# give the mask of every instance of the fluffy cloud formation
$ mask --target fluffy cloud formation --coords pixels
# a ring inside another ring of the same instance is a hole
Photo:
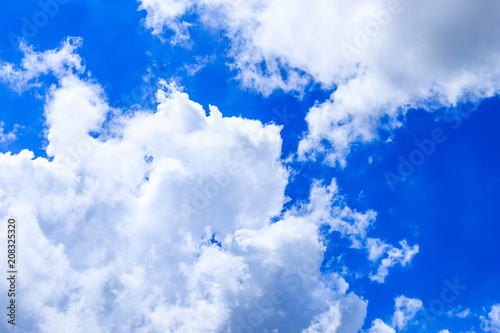
[[[44,112],[46,122],[47,158],[37,157],[30,151],[0,154],[0,215],[18,218],[19,256],[23,276],[23,293],[30,295],[30,302],[19,304],[26,319],[21,325],[24,329],[46,332],[113,332],[126,331],[149,332],[248,332],[264,330],[283,332],[357,332],[363,327],[368,301],[350,291],[347,283],[338,273],[323,274],[320,269],[326,251],[321,230],[327,229],[349,239],[354,249],[367,249],[366,236],[376,216],[374,211],[358,212],[345,206],[334,179],[329,185],[313,182],[308,202],[282,212],[289,173],[282,164],[280,127],[249,119],[224,117],[217,107],[211,105],[208,113],[175,84],[163,82],[157,94],[157,109],[131,112],[109,108],[102,86],[77,74],[85,70],[77,53],[78,39],[68,39],[58,49],[41,52],[23,46],[26,57],[21,68],[2,62],[2,70],[12,74],[5,79],[18,92],[33,87],[39,75],[54,74],[58,82],[47,90]],[[370,261],[376,261],[386,253],[395,261],[392,246],[383,244],[383,253],[370,254]],[[5,293],[5,282],[0,286]]]
[[[396,332],[395,329],[390,326],[386,324],[381,320],[379,319],[375,319],[373,322],[371,327],[369,331],[367,332],[372,333],[394,333]]]
[[[406,328],[408,324],[423,307],[423,303],[418,299],[414,299],[408,298],[402,295],[395,299],[395,311],[392,318],[392,325],[390,326],[385,323],[380,319],[375,319],[372,323],[369,333],[394,333],[397,331],[394,329],[403,330]]]
[[[497,37],[500,32],[500,3],[492,1],[410,1],[406,0],[374,1],[357,0],[353,1],[260,0],[240,1],[216,0],[140,0],[140,8],[147,11],[146,25],[159,35],[167,28],[173,32],[172,42],[189,41],[189,24],[184,19],[186,15],[196,14],[200,19],[198,23],[210,30],[219,29],[230,39],[231,66],[237,70],[242,83],[267,95],[276,89],[301,92],[309,82],[319,83],[322,87],[335,90],[329,99],[312,107],[307,117],[309,130],[300,144],[298,153],[299,159],[314,158],[321,154],[330,165],[344,166],[353,142],[367,142],[378,138],[378,129],[391,130],[401,125],[401,118],[409,108],[423,107],[430,110],[443,106],[452,106],[464,100],[476,100],[495,95],[500,88],[500,44]],[[324,141],[329,143],[330,148],[325,148]]]
[[[488,313],[488,317],[482,316],[480,316],[481,324],[481,328],[486,332],[500,332],[500,304],[497,304],[492,306],[490,312]]]
[[[340,198],[338,187],[334,179],[329,186],[321,186],[321,183],[317,181],[313,183],[310,195],[310,202],[304,208],[311,216],[317,224],[322,224],[330,226],[330,232],[334,231],[339,232],[342,236],[350,239],[353,248],[362,248],[365,239],[369,228],[371,227],[376,218],[376,213],[370,210],[365,213],[361,213],[354,211],[344,204]]]
[[[399,329],[399,330],[403,329],[407,326],[408,322],[412,320],[418,312],[423,308],[423,304],[421,300],[417,299],[408,298],[402,295],[395,299],[395,312],[392,319],[392,326]]]

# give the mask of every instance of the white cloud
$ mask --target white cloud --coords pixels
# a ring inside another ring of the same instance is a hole
[[[392,319],[392,326],[400,330],[404,329],[407,325],[409,321],[413,319],[419,310],[420,311],[423,307],[423,303],[418,299],[414,299],[408,298],[402,295],[395,299],[395,312]]]
[[[446,329],[439,331],[439,333],[450,333],[450,331]]]
[[[368,259],[375,262],[376,261],[385,253],[386,253],[389,247],[391,246],[379,239],[376,239],[370,238],[368,240],[367,238],[366,246],[369,253]]]
[[[367,232],[372,225],[376,218],[376,212],[369,210],[365,213],[361,213],[353,210],[344,204],[338,192],[338,187],[334,178],[329,186],[321,186],[320,182],[314,182],[311,189],[310,202],[304,207],[306,211],[311,212],[311,217],[319,224],[324,224],[329,226],[331,231],[339,232],[343,236],[351,240],[353,248],[361,248],[363,242],[366,238]]]
[[[490,312],[488,313],[488,317],[482,316],[480,316],[481,322],[481,328],[486,332],[500,332],[500,304],[497,304],[492,306]]]
[[[41,52],[36,52],[33,47],[21,42],[19,48],[23,52],[24,57],[19,67],[12,64],[4,62],[0,60],[0,83],[8,84],[15,91],[20,92],[37,85],[36,79],[41,75],[52,74],[58,77],[63,77],[73,72],[81,73],[84,69],[81,58],[76,52],[78,48],[83,44],[81,38],[67,38],[58,49]]]
[[[303,330],[303,333],[321,333],[326,332],[331,333],[335,333],[339,327],[341,323],[340,322],[341,317],[340,310],[338,306],[334,307],[332,306],[328,311],[317,316],[314,319],[310,326],[305,330]]]
[[[308,328],[302,331],[302,333],[342,333],[359,332],[363,324],[366,313],[366,303],[353,293],[349,293],[344,300],[338,302],[328,310],[315,317]]]
[[[386,324],[381,320],[379,319],[375,319],[372,323],[372,325],[368,333],[394,333],[396,332],[395,329],[390,326]]]
[[[45,110],[48,159],[34,156],[32,151],[0,154],[0,217],[16,216],[19,222],[20,258],[19,270],[23,272],[23,292],[32,296],[29,303],[20,304],[22,313],[29,319],[33,330],[44,332],[110,332],[123,331],[200,332],[243,329],[318,332],[352,332],[362,329],[368,302],[351,292],[345,280],[338,273],[322,274],[320,270],[325,250],[319,227],[325,225],[352,241],[353,247],[363,248],[367,231],[376,216],[374,212],[359,213],[344,205],[334,181],[329,185],[313,184],[308,202],[280,214],[286,199],[284,191],[288,181],[288,172],[282,164],[280,127],[242,118],[226,117],[214,106],[210,106],[209,115],[175,85],[166,83],[157,93],[158,108],[132,113],[109,109],[103,89],[98,84],[74,74],[82,69],[78,56],[71,51],[63,53],[71,59],[58,58],[60,64],[74,64],[63,71],[56,65],[44,66],[56,75],[58,83],[47,90]],[[8,79],[9,83],[24,82],[12,88],[29,87],[46,70],[33,70],[26,66]],[[46,56],[61,52],[56,50],[36,54],[48,61]],[[35,52],[26,48],[28,58]],[[279,221],[271,224],[271,218],[277,216]],[[5,292],[5,281],[0,292]]]
[[[468,308],[462,310],[462,307],[460,306],[457,308],[455,308],[450,310],[446,313],[449,317],[453,317],[464,318],[468,317],[471,313],[470,309]]]
[[[346,206],[338,192],[338,187],[334,179],[329,186],[322,186],[320,182],[314,182],[310,193],[310,202],[298,211],[302,214],[308,214],[309,218],[319,225],[324,225],[329,227],[330,232],[338,232],[343,237],[348,238],[351,242],[351,247],[358,249],[366,248],[368,251],[368,259],[373,262],[381,261],[375,273],[370,273],[370,279],[379,283],[384,283],[390,268],[398,264],[405,266],[411,262],[413,258],[419,251],[419,245],[409,246],[406,240],[399,241],[401,248],[388,244],[379,239],[367,238],[367,233],[372,226],[376,218],[376,212],[369,210],[365,213],[361,213],[353,210]]]
[[[385,322],[380,319],[376,319],[373,321],[368,333],[394,333],[397,331],[394,329],[403,330],[406,328],[408,324],[423,307],[423,303],[418,299],[414,299],[408,298],[402,295],[395,298],[395,311],[392,318],[392,322],[391,326],[387,325]]]
[[[160,35],[164,30],[164,26],[170,29],[174,32],[174,36],[169,40],[173,44],[181,44],[190,38],[187,29],[190,25],[186,22],[179,22],[176,17],[184,15],[192,4],[190,1],[178,0],[168,0],[166,1],[145,1],[141,2],[140,9],[144,9],[148,11],[148,15],[145,21],[146,26],[153,29],[153,34]]]
[[[369,253],[369,259],[375,262],[382,256],[382,253],[387,253],[386,257],[382,259],[376,273],[370,275],[370,280],[383,283],[388,274],[388,269],[398,264],[402,265],[403,267],[410,263],[413,258],[419,251],[419,246],[417,245],[409,246],[406,240],[399,241],[401,248],[399,248],[386,244],[378,239],[367,239],[367,246]]]
[[[336,87],[329,100],[314,106],[307,116],[308,132],[300,144],[298,154],[300,159],[314,158],[323,153],[328,164],[345,166],[345,159],[353,142],[368,142],[378,138],[377,128],[393,129],[401,125],[400,118],[410,107],[423,107],[427,109],[453,105],[463,100],[475,100],[498,94],[500,78],[500,44],[496,37],[500,32],[500,3],[484,0],[473,2],[464,0],[435,2],[430,0],[420,1],[393,0],[388,2],[380,0],[373,1],[357,0],[348,2],[323,0],[312,2],[304,0],[261,0],[239,1],[217,0],[141,0],[141,8],[147,11],[146,25],[160,35],[165,27],[174,31],[173,43],[189,40],[189,24],[185,19],[186,14],[197,14],[203,27],[222,30],[231,42],[229,56],[233,59],[230,66],[238,71],[238,77],[245,86],[254,88],[266,95],[277,89],[301,92],[309,82],[316,82],[327,88]],[[327,149],[323,144],[325,139],[332,147]]]
[[[45,108],[45,117],[49,129],[47,136],[49,143],[47,147],[47,154],[50,156],[61,156],[65,151],[86,149],[80,143],[94,140],[87,134],[92,131],[99,131],[107,113],[109,112],[109,108],[103,99],[103,93],[102,88],[97,85],[84,81],[73,75],[69,75],[61,78],[57,87],[52,85]],[[72,112],[67,112],[69,108]]]
[[[17,138],[16,134],[18,131],[20,127],[18,124],[15,124],[13,130],[9,132],[5,132],[5,123],[2,121],[0,121],[0,144],[3,144],[11,142],[16,140]]]
[[[208,63],[214,60],[214,56],[210,57],[207,56],[203,57],[198,56],[196,57],[195,58],[196,63],[186,64],[182,67],[187,73],[189,76],[193,76],[207,66]]]

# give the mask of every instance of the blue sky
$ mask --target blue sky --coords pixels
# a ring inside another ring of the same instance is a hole
[[[15,329],[4,320],[2,330],[25,332],[85,332],[79,313],[87,313],[87,330],[101,332],[500,332],[499,202],[500,198],[499,113],[500,68],[499,5],[488,1],[465,2],[352,1],[300,1],[146,0],[140,1],[27,1],[1,3],[0,37],[1,167],[0,187],[2,220],[14,214],[24,226],[19,230],[20,275],[18,319]],[[284,289],[286,301],[276,303],[270,295]],[[300,282],[294,290],[289,289],[289,274]],[[270,312],[262,309],[259,304],[274,304]],[[252,312],[263,320],[251,321]],[[36,262],[49,262],[43,270]],[[1,287],[5,302],[6,284]]]

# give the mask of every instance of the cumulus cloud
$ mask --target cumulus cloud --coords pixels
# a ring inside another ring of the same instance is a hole
[[[466,100],[476,100],[497,94],[499,89],[500,69],[499,63],[500,45],[496,37],[500,32],[500,3],[485,0],[477,1],[409,1],[403,0],[349,1],[263,0],[238,1],[216,0],[141,0],[140,8],[147,11],[146,25],[159,35],[167,28],[174,32],[173,42],[189,40],[189,24],[185,19],[186,15],[196,14],[200,18],[196,25],[223,31],[230,41],[230,66],[238,71],[238,76],[242,83],[267,95],[277,89],[302,92],[309,83],[319,83],[323,88],[335,90],[329,99],[312,107],[307,117],[308,130],[299,147],[298,158],[305,159],[323,156],[328,164],[345,166],[345,160],[354,142],[368,142],[378,138],[378,129],[391,130],[401,125],[401,119],[408,109],[420,107],[430,110],[443,106],[452,106]]]
[[[487,317],[483,316],[480,316],[481,324],[481,328],[486,332],[500,332],[500,304],[496,304],[491,307],[490,311],[487,315]]]
[[[107,332],[126,331],[149,332],[188,332],[274,330],[281,332],[357,332],[362,328],[369,302],[349,290],[349,284],[337,273],[322,273],[321,268],[326,248],[322,233],[325,228],[349,240],[355,251],[366,249],[367,235],[377,215],[373,211],[357,212],[344,203],[335,180],[326,185],[321,181],[313,182],[308,200],[283,212],[288,173],[281,159],[281,127],[239,117],[225,117],[215,105],[205,110],[175,84],[163,82],[157,93],[157,109],[131,112],[109,108],[102,86],[81,74],[84,68],[69,39],[59,49],[42,52],[25,47],[26,57],[41,59],[37,67],[21,66],[8,79],[14,89],[27,89],[40,79],[35,75],[54,74],[58,82],[47,90],[44,109],[47,158],[37,157],[30,151],[0,154],[0,216],[17,216],[19,223],[19,258],[23,278],[23,292],[32,296],[29,303],[19,304],[27,319],[23,324],[28,329],[45,332]],[[411,257],[409,246],[400,250],[373,240],[384,249],[379,253],[369,252],[370,260],[377,261],[385,254],[395,262]],[[382,260],[385,277],[390,266]],[[50,60],[50,66],[41,64]]]
[[[417,299],[408,298],[402,295],[395,299],[395,312],[392,318],[392,326],[400,330],[404,329],[407,325],[423,307],[423,304],[421,300]]]
[[[394,333],[396,332],[395,329],[385,323],[381,320],[379,319],[375,319],[372,323],[372,325],[369,330],[368,333]]]

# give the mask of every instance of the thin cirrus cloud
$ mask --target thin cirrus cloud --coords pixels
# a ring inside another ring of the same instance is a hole
[[[348,207],[342,200],[336,182],[314,182],[307,202],[282,211],[287,198],[284,193],[289,174],[280,157],[282,140],[279,126],[239,117],[226,118],[216,106],[210,106],[208,114],[174,83],[162,82],[157,92],[156,110],[120,110],[109,107],[103,87],[88,77],[78,52],[82,39],[68,38],[57,49],[40,52],[24,45],[20,49],[26,54],[20,65],[2,62],[0,67],[5,83],[18,92],[43,86],[42,75],[53,74],[58,82],[43,91],[47,159],[27,150],[0,154],[0,212],[2,216],[15,215],[22,223],[19,233],[23,244],[19,249],[20,265],[23,275],[23,292],[30,295],[30,302],[20,306],[35,331],[96,332],[136,331],[141,332],[200,332],[275,329],[281,332],[296,330],[307,332],[356,332],[363,327],[369,302],[351,291],[340,270],[324,274],[321,270],[326,248],[321,230],[325,227],[352,242],[350,251],[364,251],[377,269],[365,273],[378,283],[384,282],[390,267],[409,263],[418,250],[417,244],[411,247],[403,240],[400,249],[368,236],[376,217],[373,211],[359,212]]]
[[[148,12],[144,24],[160,37],[171,31],[170,43],[184,45],[191,43],[189,32],[194,23],[183,20],[186,15],[196,14],[200,20],[193,25],[222,31],[229,40],[229,66],[237,71],[237,75],[243,85],[267,95],[278,89],[301,93],[310,83],[317,83],[326,89],[334,89],[329,99],[312,107],[307,116],[308,130],[300,143],[297,155],[299,160],[314,159],[321,156],[327,164],[343,166],[354,142],[369,142],[377,139],[379,128],[390,131],[402,125],[401,119],[411,107],[429,110],[456,105],[464,101],[475,101],[495,95],[499,91],[500,69],[500,43],[497,37],[500,33],[500,4],[495,1],[411,1],[407,0],[375,1],[358,0],[354,1],[259,0],[243,1],[211,0],[140,0],[140,8]]]

